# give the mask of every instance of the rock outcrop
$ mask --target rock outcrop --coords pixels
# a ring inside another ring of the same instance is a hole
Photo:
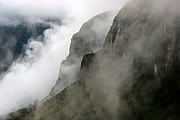
[[[70,48],[68,57],[62,63],[60,69],[60,74],[58,79],[50,94],[50,96],[53,96],[57,94],[63,90],[65,88],[76,81],[79,80],[79,77],[81,62],[84,55],[90,53],[94,53],[101,49],[103,45],[105,38],[112,24],[114,16],[118,13],[115,11],[107,11],[109,12],[102,13],[94,17],[85,23],[84,23],[79,32],[75,34],[72,38]]]

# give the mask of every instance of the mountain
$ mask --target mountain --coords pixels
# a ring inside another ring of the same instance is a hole
[[[53,18],[52,20],[47,18],[40,19],[40,18],[36,21],[34,17],[34,19],[30,19],[18,17],[16,17],[12,20],[15,21],[14,19],[19,22],[17,22],[13,24],[1,24],[0,22],[0,58],[1,56],[0,63],[0,73],[4,72],[8,71],[7,70],[14,60],[18,59],[18,57],[24,53],[24,46],[28,43],[29,39],[35,39],[43,41],[43,36],[44,31],[51,28],[51,22],[54,22]],[[56,21],[58,21],[57,19]],[[8,22],[10,22],[9,20]]]
[[[102,49],[95,53],[90,53],[84,56],[82,61],[79,80],[48,100],[44,102],[19,111],[20,116],[13,114],[10,115],[12,120],[94,120],[180,120],[180,98],[179,100],[180,93],[180,66],[179,68],[180,56],[179,54],[180,50],[180,35],[180,17],[179,8],[180,2],[177,0],[158,0],[160,1],[152,0],[132,0],[127,3],[119,12],[116,16],[110,29],[105,39],[105,42]]]
[[[73,36],[71,42],[69,53],[69,54],[66,59],[66,60],[63,61],[60,68],[60,73],[59,78],[57,81],[50,94],[50,96],[53,96],[57,94],[63,90],[65,88],[79,79],[79,75],[81,63],[82,60],[84,55],[90,53],[94,53],[101,49],[103,45],[105,38],[109,30],[112,23],[114,16],[118,13],[115,11],[109,11],[100,14],[94,17],[85,23],[84,23],[79,32],[74,35]]]

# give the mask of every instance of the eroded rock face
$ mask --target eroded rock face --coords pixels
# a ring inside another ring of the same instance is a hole
[[[107,36],[103,50],[97,55],[95,67],[99,69],[91,80],[92,81],[94,80],[93,84],[98,86],[94,88],[101,88],[102,92],[98,95],[105,94],[105,100],[112,110],[112,107],[114,102],[113,113],[118,117],[115,119],[179,119],[179,109],[176,105],[180,104],[178,97],[180,95],[179,76],[180,69],[179,64],[179,54],[180,50],[179,47],[180,39],[179,41],[180,21],[180,15],[178,6],[180,2],[176,0],[172,1],[166,0],[157,2],[153,0],[146,1],[144,0],[135,0],[128,3],[119,13],[115,18],[113,25]],[[105,84],[96,85],[102,80]],[[103,63],[103,59],[107,58]],[[107,110],[111,110],[108,107]],[[87,83],[87,85],[91,83]],[[110,88],[110,90],[106,89]]]
[[[176,120],[180,119],[180,109],[179,111],[180,101],[179,97],[180,93],[180,69],[179,65],[180,39],[179,35],[180,27],[180,15],[177,11],[180,4],[179,0],[173,0],[173,2],[169,0],[164,1],[160,0],[156,5],[155,0],[133,0],[128,3],[125,6],[118,14],[115,18],[112,26],[106,38],[104,46],[100,51],[94,54],[93,53],[85,55],[82,61],[80,76],[80,80],[68,87],[63,91],[30,111],[29,113],[21,117],[26,120],[42,120],[40,119],[48,120],[50,119],[57,120],[61,119],[66,120],[141,120],[139,119],[148,120],[154,120],[169,119]],[[170,6],[166,5],[170,3],[172,4]]]
[[[59,78],[56,83],[56,84],[49,95],[53,96],[60,92],[65,88],[74,82],[78,80],[79,80],[80,67],[82,59],[85,54],[92,53],[96,52],[102,48],[105,38],[112,24],[114,17],[117,13],[116,11],[110,11],[103,13],[94,17],[83,25],[78,33],[75,34],[72,39],[68,57],[62,63],[60,69],[60,73]]]

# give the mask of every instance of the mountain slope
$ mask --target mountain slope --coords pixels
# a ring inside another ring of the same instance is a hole
[[[66,60],[63,61],[60,68],[60,74],[58,79],[50,94],[52,96],[53,96],[60,92],[65,88],[79,79],[79,75],[81,62],[84,55],[88,53],[93,53],[101,49],[103,45],[105,38],[109,30],[112,23],[114,16],[118,13],[115,11],[109,11],[100,14],[94,17],[85,23],[84,23],[79,32],[74,35],[73,36],[71,42],[69,53],[69,54],[66,59]]]
[[[180,95],[180,70],[179,63],[180,58],[179,54],[180,50],[179,44],[180,44],[179,36],[180,26],[180,14],[178,14],[180,2],[177,0],[172,1],[168,0],[156,2],[155,0],[132,0],[125,5],[114,19],[113,24],[106,38],[104,46],[99,52],[85,55],[81,64],[80,80],[73,84],[57,95],[43,103],[31,108],[29,112],[18,118],[24,120],[73,120],[142,120],[162,120],[166,119],[171,120],[180,120],[180,100],[178,96]]]

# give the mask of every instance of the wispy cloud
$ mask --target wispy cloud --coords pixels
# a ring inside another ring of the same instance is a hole
[[[1,98],[0,107],[0,114],[10,112],[16,110],[25,106],[37,99],[40,100],[48,95],[51,89],[55,83],[58,77],[59,71],[59,67],[61,62],[68,54],[70,41],[74,33],[78,32],[83,23],[95,15],[108,10],[115,9],[120,9],[123,4],[126,0],[89,0],[50,0],[52,1],[46,0],[0,0],[0,16],[8,16],[17,15],[27,17],[33,16],[40,17],[54,17],[61,18],[63,25],[59,26],[54,24],[52,28],[48,30],[43,34],[45,35],[44,42],[37,42],[36,40],[32,40],[28,43],[26,52],[27,54],[25,57],[21,58],[13,64],[6,75],[1,79],[0,86],[0,100]],[[29,51],[29,47],[33,48],[33,51]]]

